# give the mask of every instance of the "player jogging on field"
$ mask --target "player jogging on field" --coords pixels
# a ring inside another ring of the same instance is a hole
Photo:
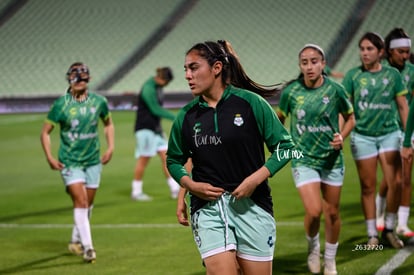
[[[73,214],[74,224],[69,250],[75,254],[82,255],[86,262],[96,262],[96,253],[93,245],[89,219],[92,209],[96,192],[100,184],[102,164],[107,164],[111,159],[114,148],[114,127],[106,98],[102,96],[88,91],[88,83],[90,79],[89,68],[79,61],[71,65],[67,73],[67,79],[70,85],[65,95],[56,99],[50,109],[41,132],[41,143],[48,163],[53,170],[59,170],[67,191],[73,201]],[[60,145],[57,159],[52,155],[50,134],[58,124],[60,128]],[[100,157],[100,146],[98,126],[99,120],[103,121],[107,148],[104,154]]]
[[[392,66],[400,72],[402,79],[408,90],[406,97],[409,105],[412,100],[412,98],[414,91],[414,65],[409,62],[411,47],[411,40],[406,32],[401,28],[395,28],[385,37],[385,59],[383,60],[383,64]],[[407,238],[414,237],[414,232],[408,227],[408,222],[410,214],[410,210],[412,187],[412,157],[396,161],[397,171],[396,181],[402,182],[401,200],[398,210],[398,220],[396,229],[396,233],[401,236]],[[376,197],[377,230],[382,231],[384,227],[384,214],[386,201],[387,185],[384,178],[381,183],[379,191]],[[414,146],[414,135],[412,138]]]
[[[321,268],[320,259],[320,247],[319,232],[322,212],[324,214],[325,232],[324,275],[336,275],[336,256],[341,225],[340,212],[340,197],[344,176],[345,169],[342,150],[343,141],[349,134],[354,126],[355,122],[352,105],[348,99],[343,86],[328,77],[323,73],[326,61],[323,49],[314,44],[306,44],[299,52],[299,65],[301,73],[297,79],[291,81],[282,92],[277,111],[280,120],[284,122],[287,116],[291,114],[290,125],[290,132],[292,137],[303,157],[291,160],[292,174],[305,210],[304,224],[306,237],[308,242],[308,252],[307,265],[312,274],[319,273]],[[339,126],[339,117],[343,117],[345,121],[341,130]]]
[[[380,61],[384,53],[384,40],[377,33],[367,32],[360,39],[358,43],[360,57],[362,65],[351,69],[345,75],[343,82],[354,108],[356,121],[356,125],[351,134],[351,149],[358,172],[361,190],[361,203],[365,220],[368,238],[367,245],[374,247],[380,243],[376,226],[376,205],[375,201],[377,181],[377,164],[379,163],[388,189],[387,194],[387,203],[385,213],[385,226],[381,236],[382,242],[395,248],[403,248],[403,243],[394,232],[395,223],[401,194],[401,184],[396,181],[396,174],[397,168],[395,164],[400,158],[399,153],[401,146],[401,135],[400,124],[397,118],[399,114],[402,127],[405,129],[408,110],[406,96],[407,90],[402,81],[400,73],[394,68],[382,65]]]

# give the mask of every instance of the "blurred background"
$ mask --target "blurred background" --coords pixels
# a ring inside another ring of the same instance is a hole
[[[414,38],[414,1],[407,0],[226,0],[27,0],[0,0],[0,113],[48,110],[51,100],[65,93],[67,86],[65,74],[70,64],[76,61],[84,62],[90,67],[91,75],[90,90],[107,96],[113,109],[129,109],[135,102],[135,96],[145,80],[154,75],[157,67],[170,65],[176,78],[164,89],[166,96],[166,106],[178,106],[190,95],[184,76],[183,62],[186,51],[197,42],[224,39],[231,42],[248,74],[256,81],[263,84],[275,84],[295,78],[299,73],[297,53],[305,43],[318,43],[325,51],[329,67],[334,71],[345,73],[348,69],[359,65],[358,40],[365,31],[374,31],[384,36],[395,27],[401,27]],[[179,105],[171,104],[182,100]]]

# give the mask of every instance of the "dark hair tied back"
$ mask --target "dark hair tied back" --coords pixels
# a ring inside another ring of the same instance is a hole
[[[231,84],[236,87],[248,90],[258,94],[264,97],[270,97],[279,93],[281,89],[282,85],[280,84],[268,85],[270,86],[259,84],[249,78],[241,64],[237,55],[229,42],[225,40],[218,40],[217,42],[211,41],[196,44],[187,51],[187,55],[192,51],[197,51],[200,57],[204,58],[211,67],[218,61],[223,64],[221,75],[221,78],[224,85]]]

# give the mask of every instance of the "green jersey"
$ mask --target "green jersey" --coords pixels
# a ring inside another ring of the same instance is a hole
[[[406,147],[412,147],[412,137],[414,129],[414,99],[409,106],[409,111],[407,120],[407,124],[404,138],[403,142],[403,146]]]
[[[80,102],[73,99],[70,93],[67,94],[55,100],[47,116],[46,122],[55,125],[60,125],[60,146],[58,155],[61,162],[67,167],[85,167],[95,165],[100,163],[100,148],[98,127],[99,119],[106,120],[110,115],[106,98],[100,95],[89,92],[87,100]]]
[[[406,98],[409,106],[410,104],[414,90],[414,65],[408,62],[406,62],[404,67],[400,72],[402,79],[403,82],[407,90]],[[404,128],[401,122],[401,120],[399,116],[397,114],[397,118],[399,122],[400,128],[404,132]],[[385,59],[385,60],[382,61],[382,64],[392,67],[389,62],[389,61]]]
[[[339,114],[349,115],[353,113],[353,109],[343,86],[325,76],[323,84],[317,88],[307,88],[303,83],[303,79],[301,78],[291,83],[283,90],[278,107],[278,111],[286,117],[291,113],[290,124],[290,132],[298,150],[302,152],[303,157],[292,159],[292,167],[304,166],[316,169],[327,169],[343,167],[343,163],[342,152],[334,149],[330,144],[333,138],[334,133],[339,132]]]
[[[403,70],[400,72],[402,77],[402,79],[407,88],[408,91],[407,96],[408,101],[410,104],[412,97],[413,92],[414,94],[414,64],[408,63],[410,62],[406,62],[406,63]]]
[[[358,67],[352,69],[347,72],[343,80],[343,84],[349,95],[355,111],[356,124],[354,131],[363,135],[370,136],[381,136],[395,131],[399,129],[398,112],[396,102],[396,97],[407,94],[407,90],[397,69],[387,66],[382,66],[381,70],[377,72],[370,72]]]

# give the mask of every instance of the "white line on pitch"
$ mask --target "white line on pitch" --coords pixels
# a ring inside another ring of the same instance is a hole
[[[178,228],[183,226],[177,223],[175,224],[146,224],[139,223],[135,224],[92,224],[91,226],[96,229],[97,228]],[[15,224],[1,223],[0,228],[72,228],[74,224]],[[304,224],[301,222],[277,222],[277,226],[298,226]]]
[[[374,274],[376,275],[390,275],[397,268],[402,265],[407,258],[414,252],[414,237],[408,241],[408,245],[401,249],[400,249],[398,253],[396,254],[386,263]]]
[[[22,116],[12,117],[1,117],[0,120],[0,125],[7,125],[19,123],[23,123],[45,119],[47,117],[44,115],[29,115],[31,116],[27,116],[21,117]]]

